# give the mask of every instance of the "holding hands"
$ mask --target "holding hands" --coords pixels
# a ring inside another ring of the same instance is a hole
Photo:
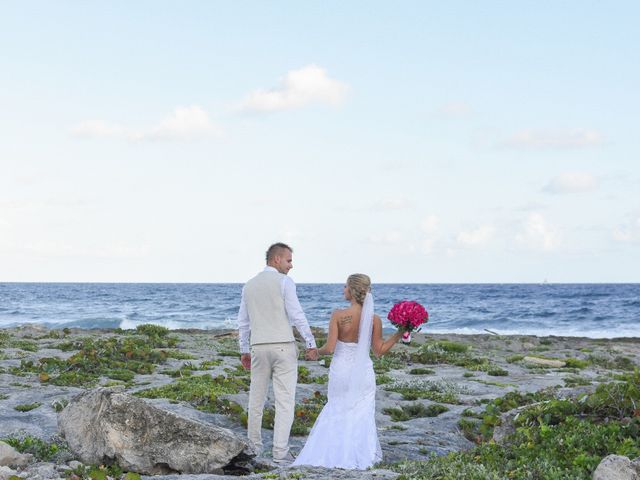
[[[241,354],[241,363],[245,370],[250,370],[251,368],[251,355],[248,353],[243,353],[245,354]]]
[[[314,361],[318,360],[319,356],[317,348],[310,348],[306,350],[305,355],[305,360],[309,360]]]

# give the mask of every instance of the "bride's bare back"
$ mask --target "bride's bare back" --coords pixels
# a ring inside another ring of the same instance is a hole
[[[356,304],[351,306],[348,308],[340,310],[336,310],[333,315],[335,316],[338,328],[338,340],[347,343],[353,343],[358,342],[360,317],[361,317],[362,307]]]
[[[354,343],[358,342],[359,332],[359,327],[362,308],[359,304],[353,304],[345,309],[339,309],[334,311],[330,321],[327,341],[323,347],[317,352],[321,355],[327,355],[333,353],[337,340],[346,343]],[[382,335],[382,325],[380,317],[374,314],[373,321],[372,341],[371,345],[374,353],[377,357],[383,355],[403,336],[401,332],[395,333],[385,341]]]

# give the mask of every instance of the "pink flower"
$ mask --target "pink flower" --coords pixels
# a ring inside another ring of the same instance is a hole
[[[395,325],[402,328],[406,332],[410,332],[418,328],[419,326],[428,321],[428,313],[422,305],[414,301],[403,301],[394,305],[390,311],[387,318]]]

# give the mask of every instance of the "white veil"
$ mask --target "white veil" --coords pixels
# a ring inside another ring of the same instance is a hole
[[[366,373],[371,363],[370,355],[372,332],[374,309],[374,301],[371,292],[368,292],[363,303],[359,327],[359,335],[350,377],[349,388],[347,394],[347,405],[354,405],[364,398],[367,381],[370,381]]]

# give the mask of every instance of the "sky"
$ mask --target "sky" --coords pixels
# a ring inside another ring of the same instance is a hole
[[[640,3],[633,1],[287,1],[0,1],[0,282],[244,282],[263,267],[265,249],[280,240],[294,247],[294,268],[290,273],[296,282],[342,282],[352,272],[368,273],[374,283],[640,282],[640,61]]]

